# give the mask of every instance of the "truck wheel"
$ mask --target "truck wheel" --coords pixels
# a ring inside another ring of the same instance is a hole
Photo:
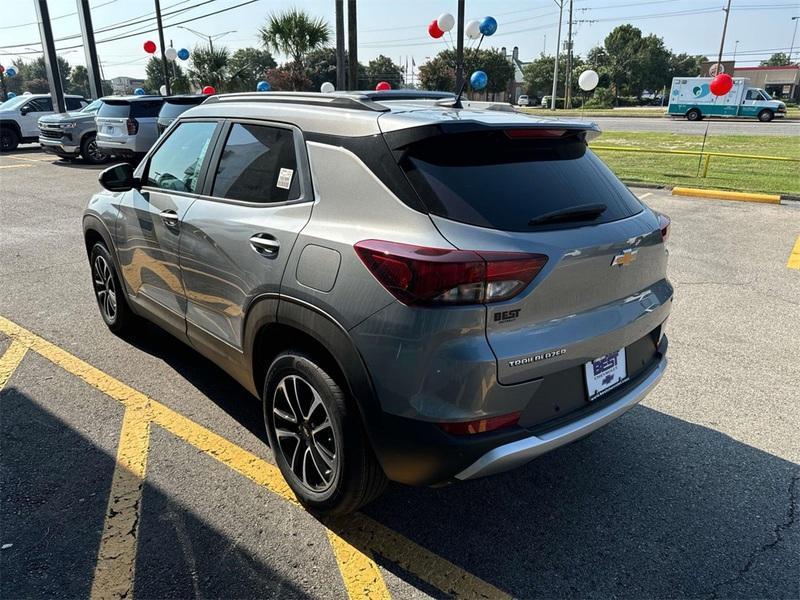
[[[0,129],[0,151],[5,152],[13,151],[18,147],[20,140],[19,135],[13,129],[4,127]]]
[[[270,444],[275,460],[285,479],[301,503],[310,510],[321,515],[339,515],[353,512],[379,495],[385,487],[387,480],[372,451],[362,427],[357,410],[346,397],[345,392],[312,355],[290,350],[279,355],[268,368],[263,395],[264,417]]]
[[[688,111],[685,115],[687,120],[692,121],[698,121],[702,119],[702,114],[698,109],[694,108]]]
[[[101,164],[107,162],[110,157],[99,151],[96,141],[96,136],[93,134],[88,134],[83,139],[81,143],[81,155],[86,162],[90,164]]]
[[[758,120],[762,122],[769,122],[773,120],[774,116],[773,112],[768,109],[764,109],[758,113]]]

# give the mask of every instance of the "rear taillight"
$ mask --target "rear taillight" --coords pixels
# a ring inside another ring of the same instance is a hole
[[[669,217],[661,213],[657,213],[659,225],[661,232],[663,241],[666,242],[668,238],[670,229],[671,221]]]
[[[521,129],[508,129],[504,130],[507,137],[512,139],[527,138],[559,138],[565,136],[568,130],[560,129],[526,128],[523,128]]]
[[[431,248],[378,240],[365,240],[355,244],[355,249],[364,264],[382,285],[400,301],[409,305],[440,305],[469,304],[507,300],[522,291],[539,273],[547,261],[547,255],[535,254]]]
[[[128,118],[126,121],[127,131],[129,135],[135,135],[138,133],[138,129],[139,125],[137,120],[133,118]]]
[[[439,427],[447,433],[454,435],[469,435],[488,432],[512,426],[518,423],[521,413],[517,412],[495,417],[465,422],[438,423]]]

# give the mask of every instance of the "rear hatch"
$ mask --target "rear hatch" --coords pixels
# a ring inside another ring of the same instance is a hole
[[[544,256],[548,259],[531,283],[511,299],[486,304],[486,335],[498,363],[498,381],[504,384],[520,383],[573,367],[580,380],[585,363],[627,347],[656,331],[668,313],[672,289],[666,278],[666,254],[659,216],[643,205],[586,146],[586,131],[555,126],[529,128],[514,126],[427,137],[406,145],[397,156],[408,178],[427,207],[436,226],[449,242],[461,250],[513,252]],[[638,366],[629,364],[628,375],[632,375]]]
[[[160,110],[157,123],[159,135],[181,114],[194,106],[201,104],[208,96],[202,95],[188,95],[184,96],[174,96],[165,98],[164,103]]]
[[[144,119],[155,119],[164,101],[160,98],[136,100],[125,98],[110,98],[103,98],[103,104],[97,114],[96,120],[98,141],[121,141],[121,139],[138,133],[140,121]]]

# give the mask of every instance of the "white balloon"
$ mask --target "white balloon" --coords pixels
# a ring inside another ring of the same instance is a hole
[[[467,23],[465,31],[466,36],[470,39],[477,39],[481,36],[480,29],[480,22],[477,20],[473,20]]]
[[[582,90],[586,91],[590,91],[596,88],[599,82],[599,76],[597,72],[593,70],[586,70],[580,74],[578,81],[579,86]]]
[[[335,91],[335,87],[332,83],[328,82],[324,82],[321,86],[320,90],[322,94],[323,93],[331,93]]]
[[[171,61],[175,61],[177,57],[177,52],[174,48],[170,47],[165,50],[165,55],[167,59]]]
[[[30,91],[27,91],[23,93],[23,96],[32,95]]]
[[[438,27],[443,31],[446,32],[450,31],[455,25],[455,19],[453,15],[449,13],[443,13],[438,17],[437,22]]]
[[[159,91],[162,96],[166,96],[167,91],[165,85],[161,85],[159,89]]]

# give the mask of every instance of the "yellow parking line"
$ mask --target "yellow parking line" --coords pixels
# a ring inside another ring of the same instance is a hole
[[[0,358],[0,392],[3,390],[6,384],[21,362],[25,355],[28,348],[24,345],[13,339],[10,345]]]
[[[359,513],[328,525],[336,531],[329,535],[350,598],[389,598],[389,593],[382,578],[373,576],[378,570],[371,555],[375,554],[394,562],[420,579],[446,593],[461,598],[509,598],[507,594],[374,520]],[[0,331],[111,397],[123,403],[128,411],[144,411],[149,421],[156,424],[237,472],[286,500],[296,504],[297,500],[277,467],[98,369],[0,315]],[[124,446],[120,440],[120,453]],[[144,462],[140,471],[144,475]]]
[[[16,164],[12,165],[0,165],[0,169],[7,169],[20,168],[31,167],[34,165],[28,164]]]
[[[116,463],[90,596],[92,600],[132,598],[137,545],[138,524],[140,520],[142,492],[145,476],[150,436],[150,420],[146,404],[139,406],[126,408],[119,440]]]
[[[23,161],[44,162],[52,162],[53,158],[49,157],[39,158],[34,158],[27,156],[6,156],[6,158]]]
[[[798,236],[794,246],[787,262],[787,268],[800,270],[800,236]]]

